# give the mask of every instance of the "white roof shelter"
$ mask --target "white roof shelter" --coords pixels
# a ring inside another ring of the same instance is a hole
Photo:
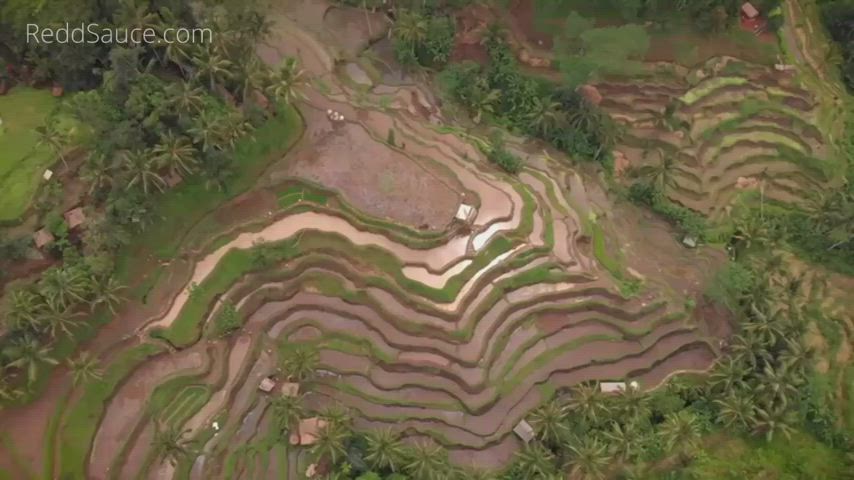
[[[626,389],[626,382],[600,382],[600,389],[602,393],[617,393],[622,391]]]
[[[456,219],[464,222],[468,222],[473,219],[476,212],[474,207],[470,205],[464,204],[460,204],[460,205],[455,216]]]
[[[526,420],[522,419],[513,429],[514,433],[524,442],[527,444],[534,438],[535,434],[534,430],[530,424]]]
[[[259,389],[264,392],[267,393],[271,392],[275,386],[276,385],[274,380],[269,377],[265,377],[260,383],[259,385]]]

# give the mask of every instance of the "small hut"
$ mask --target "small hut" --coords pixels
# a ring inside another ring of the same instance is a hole
[[[527,444],[534,439],[535,433],[533,428],[526,420],[522,419],[513,429],[513,431],[523,442]]]
[[[626,382],[600,382],[600,391],[607,394],[623,392],[626,388]]]
[[[743,18],[747,20],[753,20],[759,17],[760,13],[756,7],[750,2],[745,2],[741,7],[741,13]]]
[[[465,204],[460,204],[460,205],[455,215],[455,219],[463,222],[468,223],[473,220],[476,213],[475,207]]]
[[[67,225],[70,230],[72,230],[84,224],[86,220],[86,216],[81,206],[68,211],[64,214],[64,218]]]
[[[266,393],[270,393],[274,389],[276,384],[274,380],[270,377],[266,377],[259,383],[259,390],[260,390]]]
[[[54,242],[55,238],[51,232],[45,227],[35,233],[33,236],[34,243],[37,249],[41,249],[51,243]]]

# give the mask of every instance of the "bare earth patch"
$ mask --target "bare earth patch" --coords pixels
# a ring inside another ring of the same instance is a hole
[[[459,202],[457,194],[443,182],[405,155],[374,140],[360,125],[345,123],[325,131],[316,133],[321,137],[293,153],[289,174],[305,178],[341,192],[345,199],[357,208],[376,216],[424,229],[441,229],[451,221]]]

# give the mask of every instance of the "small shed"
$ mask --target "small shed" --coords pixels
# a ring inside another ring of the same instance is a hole
[[[476,211],[474,207],[470,205],[462,203],[459,207],[455,216],[455,219],[467,223],[473,220]]]
[[[683,239],[682,241],[683,245],[684,245],[689,248],[696,248],[698,244],[697,240],[694,236],[686,235]]]
[[[43,179],[46,181],[48,181],[53,177],[54,173],[52,170],[48,169],[46,169],[43,174]]]
[[[626,382],[600,382],[600,391],[603,393],[618,393],[626,389]]]
[[[272,391],[275,387],[276,383],[273,379],[269,377],[265,377],[259,384],[259,390],[264,391],[262,392],[268,393]]]
[[[300,384],[298,383],[285,382],[281,385],[280,389],[283,396],[288,397],[296,397],[299,393]]]
[[[759,17],[760,13],[753,4],[749,2],[745,2],[741,7],[741,12],[743,17],[750,20],[755,19]]]
[[[313,445],[318,439],[320,431],[327,426],[327,422],[320,418],[315,417],[301,420],[298,427],[290,436],[289,440],[292,445],[298,445],[302,446]]]
[[[534,439],[535,434],[534,430],[530,424],[526,420],[522,419],[513,429],[513,431],[521,440],[527,444]]]
[[[67,225],[69,229],[74,229],[84,224],[86,220],[86,216],[84,212],[82,207],[78,207],[68,211],[64,214],[64,218]]]
[[[46,228],[42,228],[42,229],[34,233],[33,238],[36,248],[40,249],[53,242],[55,238],[51,232]]]

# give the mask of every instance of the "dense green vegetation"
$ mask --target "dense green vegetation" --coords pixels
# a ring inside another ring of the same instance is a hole
[[[253,184],[274,151],[289,147],[300,132],[298,115],[286,105],[295,97],[303,80],[301,71],[293,59],[284,62],[277,71],[265,65],[251,52],[266,30],[260,14],[250,6],[217,6],[192,13],[186,5],[175,9],[162,5],[138,6],[131,2],[107,6],[91,2],[74,9],[81,19],[127,28],[141,24],[158,29],[205,24],[217,32],[215,42],[195,44],[69,45],[47,49],[25,43],[21,28],[35,19],[49,25],[67,12],[61,8],[36,6],[24,1],[3,4],[3,23],[0,54],[11,65],[12,99],[29,92],[21,85],[55,81],[75,92],[38,127],[39,141],[60,156],[66,146],[86,152],[78,173],[86,188],[86,223],[83,230],[72,231],[61,215],[62,188],[39,203],[43,221],[56,240],[46,248],[57,264],[35,281],[7,292],[3,313],[2,399],[29,398],[26,394],[46,367],[59,362],[51,350],[99,318],[109,315],[121,299],[127,277],[127,252],[141,236],[151,242],[149,248],[174,248],[182,230],[192,225],[189,216],[202,214]],[[0,241],[1,266],[21,259],[30,235]],[[69,135],[68,120],[87,127],[86,135]],[[257,127],[260,141],[251,140]]]
[[[822,19],[831,37],[838,45],[838,50],[831,60],[838,64],[843,78],[848,88],[854,92],[854,3],[850,0],[820,0],[818,3],[821,9]]]

